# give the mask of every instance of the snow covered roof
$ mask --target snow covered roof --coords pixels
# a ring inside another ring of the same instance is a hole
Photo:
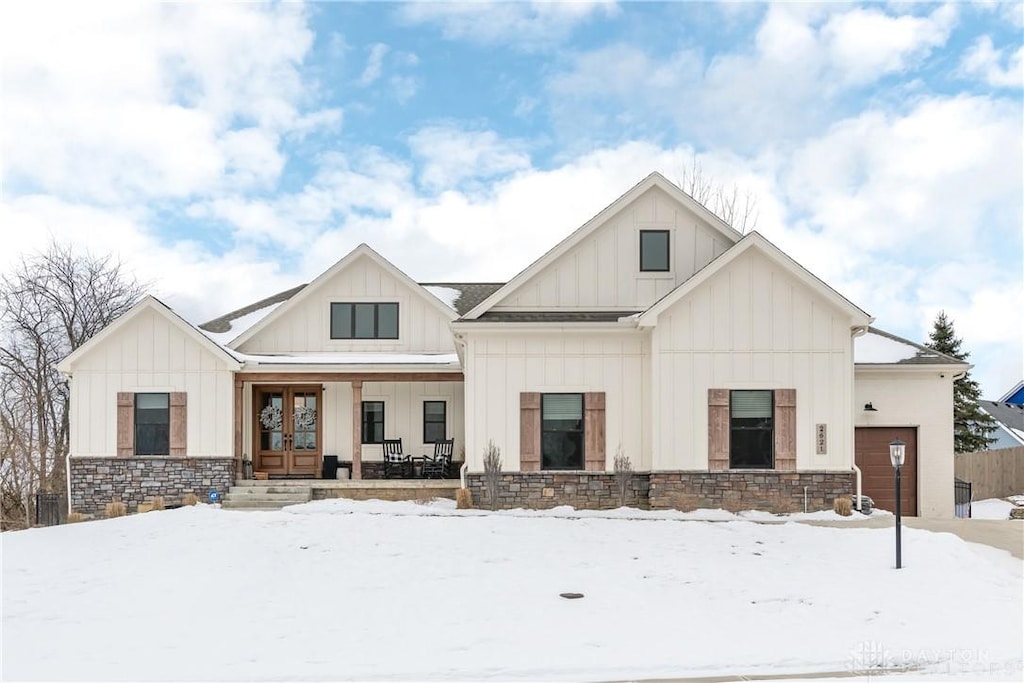
[[[461,368],[457,354],[453,353],[436,354],[398,353],[362,353],[352,352],[296,354],[246,354],[235,352],[237,358],[248,365],[266,366],[271,365],[428,365],[436,366],[440,365],[449,366],[454,370]]]
[[[962,365],[969,368],[968,363],[877,328],[869,327],[867,333],[854,339],[854,355],[855,365]]]

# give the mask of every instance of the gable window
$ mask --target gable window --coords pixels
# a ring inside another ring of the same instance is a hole
[[[136,393],[134,404],[134,449],[135,455],[161,455],[166,456],[170,454],[170,409],[168,393]]]
[[[331,306],[330,339],[398,339],[398,303],[391,302],[383,303],[348,303],[332,302]]]
[[[774,404],[774,396],[772,390],[734,390],[730,392],[729,449],[729,468],[763,468],[768,469],[774,467],[774,426],[773,422]]]
[[[362,420],[361,435],[363,444],[382,444],[384,440],[384,401],[362,401]]]
[[[640,272],[668,272],[670,268],[669,246],[670,238],[668,230],[640,230]]]
[[[584,470],[584,415],[583,394],[574,394],[542,394],[541,399],[541,469],[560,470]]]
[[[446,440],[446,405],[445,401],[424,401],[423,406],[423,443],[434,443]]]

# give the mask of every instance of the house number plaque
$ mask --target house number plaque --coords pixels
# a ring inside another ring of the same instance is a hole
[[[821,455],[827,454],[827,424],[816,424],[816,454]]]

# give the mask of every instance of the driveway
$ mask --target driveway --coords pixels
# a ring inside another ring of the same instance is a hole
[[[1008,551],[1015,557],[1024,560],[1024,520],[940,519],[913,517],[905,517],[902,523],[908,527],[937,532],[952,533],[969,542],[980,543]],[[895,518],[887,516],[869,519],[857,522],[810,521],[805,523],[819,526],[857,528],[892,528],[895,524]]]

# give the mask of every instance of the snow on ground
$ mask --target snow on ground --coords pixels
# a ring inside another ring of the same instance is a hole
[[[971,517],[975,519],[991,519],[1004,520],[1009,519],[1010,511],[1016,506],[1012,502],[1002,499],[984,499],[986,500],[975,501],[971,503]]]
[[[446,504],[322,501],[277,512],[242,512],[202,506],[2,535],[3,617],[2,680],[588,680],[814,672],[872,671],[875,666],[912,666],[918,675],[986,680],[1020,680],[1022,662],[1022,563],[1004,552],[917,529],[904,529],[904,569],[893,569],[892,530],[734,521],[711,523],[623,510],[598,515],[574,511],[489,513],[456,511]],[[570,591],[586,594],[577,601],[558,597]]]

